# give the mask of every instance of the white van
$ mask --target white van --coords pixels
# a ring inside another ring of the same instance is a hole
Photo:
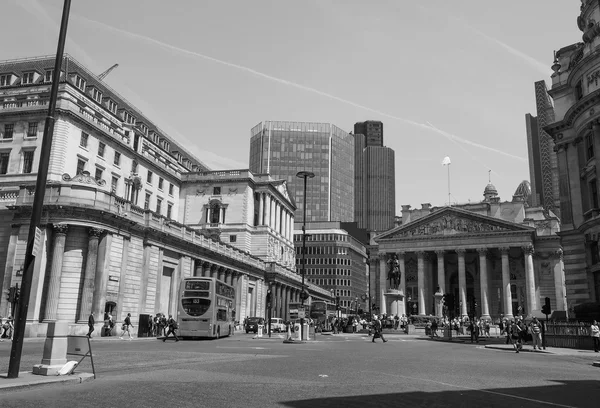
[[[270,322],[271,326],[271,331],[274,332],[284,332],[286,329],[284,321],[280,318],[271,318]]]

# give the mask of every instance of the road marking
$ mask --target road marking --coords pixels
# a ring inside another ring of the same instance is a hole
[[[329,376],[325,374],[319,374],[319,377],[325,378]]]
[[[577,408],[573,406],[559,404],[536,399],[518,396],[510,394],[495,391],[485,390],[464,386],[457,385],[434,380],[415,377],[405,376],[398,374],[389,373],[386,375],[391,375],[402,378],[407,379],[433,383],[472,391],[478,391],[484,393],[501,396],[505,396],[530,402],[533,402],[545,404],[558,407],[571,408]],[[381,372],[367,371],[362,371],[366,373],[370,372],[377,376],[381,376]]]
[[[251,349],[262,350],[266,350],[270,348],[259,347],[255,347],[233,346],[218,346],[215,348],[224,349]]]

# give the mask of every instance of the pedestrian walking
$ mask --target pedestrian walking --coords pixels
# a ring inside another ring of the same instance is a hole
[[[93,311],[92,311],[89,316],[88,321],[88,327],[89,329],[87,335],[88,338],[91,338],[92,333],[95,329],[94,324],[95,326],[95,320]]]
[[[438,323],[437,319],[433,319],[432,323],[431,324],[431,338],[435,337],[439,337],[437,333],[438,327]]]
[[[134,327],[131,323],[131,315],[129,312],[126,317],[122,326],[122,330],[123,332],[119,338],[123,339],[124,334],[127,333],[129,341],[130,340],[132,340],[132,336],[129,329]]]
[[[473,340],[476,340],[476,343],[479,343],[479,326],[476,321],[475,323],[472,319],[469,323],[470,337],[471,343],[473,343]]]
[[[542,344],[542,336],[541,331],[542,329],[541,324],[535,316],[529,326],[530,327],[533,343],[533,350],[534,350],[538,349],[536,350],[541,350]]]
[[[596,320],[594,320],[591,326],[591,336],[593,340],[594,350],[597,354],[599,352],[600,348],[600,329]]]
[[[513,320],[509,330],[510,330],[511,340],[514,348],[515,348],[517,354],[522,349],[521,336],[521,329],[516,321],[517,320]]]
[[[164,343],[171,333],[172,333],[177,343],[180,340],[177,336],[176,331],[178,328],[177,320],[173,319],[172,315],[169,315],[169,318],[167,322],[168,327],[168,331],[166,335],[163,339]]]
[[[382,329],[382,325],[381,322],[378,317],[375,317],[374,321],[373,322],[374,332],[372,340],[374,343],[376,338],[381,338],[384,343],[388,341],[383,337]]]

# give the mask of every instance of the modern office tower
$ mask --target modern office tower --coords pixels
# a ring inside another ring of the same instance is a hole
[[[365,146],[383,146],[383,123],[379,121],[367,121],[363,122],[359,122],[355,123],[354,128],[354,134],[360,134],[365,135],[366,139]]]
[[[395,213],[395,153],[391,148],[382,146],[383,135],[382,131],[383,127],[382,122],[368,121],[355,124],[355,131],[360,130],[366,131],[367,135],[359,133],[354,134],[355,142],[355,194],[354,198],[355,220],[358,224],[359,228],[363,228],[371,232],[382,232],[394,227]]]
[[[309,171],[314,173],[316,177],[307,179],[306,206],[307,221],[333,221],[352,222],[354,217],[354,137],[336,126],[326,123],[265,121],[258,124],[251,131],[249,168],[255,174],[270,174],[273,178],[287,181],[288,187],[297,206],[295,217],[296,222],[303,222],[304,198],[304,180],[295,175],[300,171]]]
[[[558,192],[558,166],[557,157],[554,151],[555,143],[544,129],[546,125],[554,121],[554,111],[544,80],[535,82],[536,110],[537,117],[526,113],[526,124],[530,174],[531,194],[529,205],[534,206],[541,206],[547,210],[551,210],[560,217],[560,202]]]

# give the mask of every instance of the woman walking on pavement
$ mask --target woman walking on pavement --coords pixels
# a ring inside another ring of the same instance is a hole
[[[167,322],[168,326],[168,331],[166,335],[163,339],[164,343],[171,333],[172,333],[177,343],[180,340],[177,336],[176,331],[178,328],[177,320],[173,319],[172,315],[169,315],[169,318]]]
[[[125,333],[126,332],[128,336],[130,341],[132,340],[132,336],[130,332],[130,326],[131,328],[135,327],[131,324],[131,314],[129,313],[128,312],[127,316],[124,321],[122,328],[123,332],[121,336],[118,338],[123,339],[123,336]]]

